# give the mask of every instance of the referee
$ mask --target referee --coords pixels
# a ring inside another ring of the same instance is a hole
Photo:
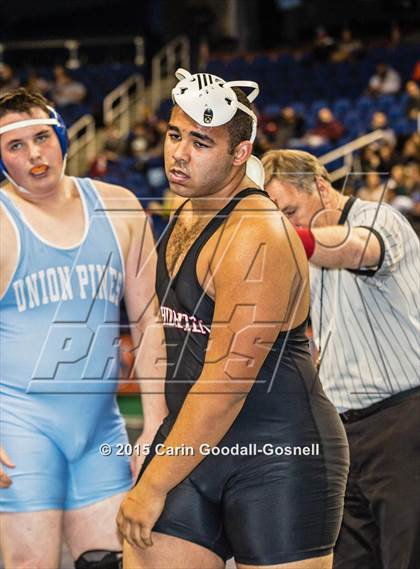
[[[419,240],[407,220],[388,204],[363,201],[342,195],[333,189],[326,169],[309,153],[292,150],[266,152],[263,158],[266,191],[295,226],[310,257],[311,299],[311,315],[315,340],[319,353],[319,373],[326,393],[338,409],[346,429],[350,447],[351,462],[342,527],[335,551],[334,569],[414,569],[420,566],[420,405],[419,350],[420,325],[419,310]]]

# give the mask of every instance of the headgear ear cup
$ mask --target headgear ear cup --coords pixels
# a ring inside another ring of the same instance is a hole
[[[50,111],[50,118],[55,119],[58,124],[52,126],[52,127],[56,134],[58,138],[63,156],[63,160],[66,156],[68,151],[69,142],[68,139],[68,135],[66,126],[60,114],[52,107],[47,107]]]
[[[4,174],[6,170],[3,162],[0,156],[0,171],[3,175]]]

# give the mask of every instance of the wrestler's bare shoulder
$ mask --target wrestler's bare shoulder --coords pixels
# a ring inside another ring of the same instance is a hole
[[[211,267],[217,266],[223,256],[224,275],[229,275],[229,271],[237,272],[239,266],[247,266],[254,261],[257,256],[264,257],[264,264],[272,278],[276,278],[278,282],[287,275],[292,279],[297,267],[304,274],[308,271],[306,256],[299,239],[291,224],[270,199],[260,195],[252,195],[242,199],[227,220],[224,230],[220,229],[221,234],[212,236],[211,246],[203,252],[208,253]],[[211,248],[216,249],[216,255],[210,256]],[[216,239],[220,240],[219,245]]]
[[[5,205],[2,202],[0,205],[0,258],[3,259],[4,255],[14,247],[10,247],[16,242],[17,235],[16,234],[16,229],[7,210]]]
[[[113,208],[126,209],[141,210],[143,209],[139,201],[131,191],[121,186],[108,183],[96,180],[93,181],[93,182],[103,200],[110,203]]]
[[[0,295],[1,297],[15,269],[18,258],[19,240],[17,229],[8,214],[6,208],[3,204],[0,204],[0,288]]]
[[[230,233],[232,231],[238,231],[239,227],[241,228],[241,239],[248,237],[251,239],[256,232],[259,236],[266,234],[267,240],[271,237],[276,240],[285,237],[284,224],[283,222],[286,218],[269,198],[270,197],[261,195],[251,195],[242,199],[232,212],[228,219],[226,230]]]

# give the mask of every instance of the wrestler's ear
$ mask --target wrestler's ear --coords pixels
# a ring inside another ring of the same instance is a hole
[[[233,166],[240,166],[246,163],[248,159],[252,153],[252,143],[249,141],[241,141],[235,148],[233,152]]]

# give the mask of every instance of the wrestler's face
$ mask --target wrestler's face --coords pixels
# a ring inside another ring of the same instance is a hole
[[[310,193],[299,189],[295,186],[285,181],[282,181],[278,178],[274,178],[264,187],[271,198],[281,210],[295,226],[307,227],[311,225],[311,222],[314,218],[315,214],[325,207],[322,202],[320,194],[316,191]]]
[[[229,153],[229,135],[226,127],[222,126],[213,128],[201,126],[183,112],[179,106],[175,106],[172,112],[167,131],[164,146],[165,170],[171,190],[182,197],[202,197],[215,194],[225,186],[232,175],[233,155]]]
[[[19,128],[0,135],[0,155],[9,174],[17,184],[34,193],[42,194],[53,190],[60,181],[63,162],[62,154],[58,138],[50,125],[38,125]],[[0,127],[20,121],[33,119],[48,118],[47,114],[40,108],[34,107],[30,113],[11,112],[0,118]]]

